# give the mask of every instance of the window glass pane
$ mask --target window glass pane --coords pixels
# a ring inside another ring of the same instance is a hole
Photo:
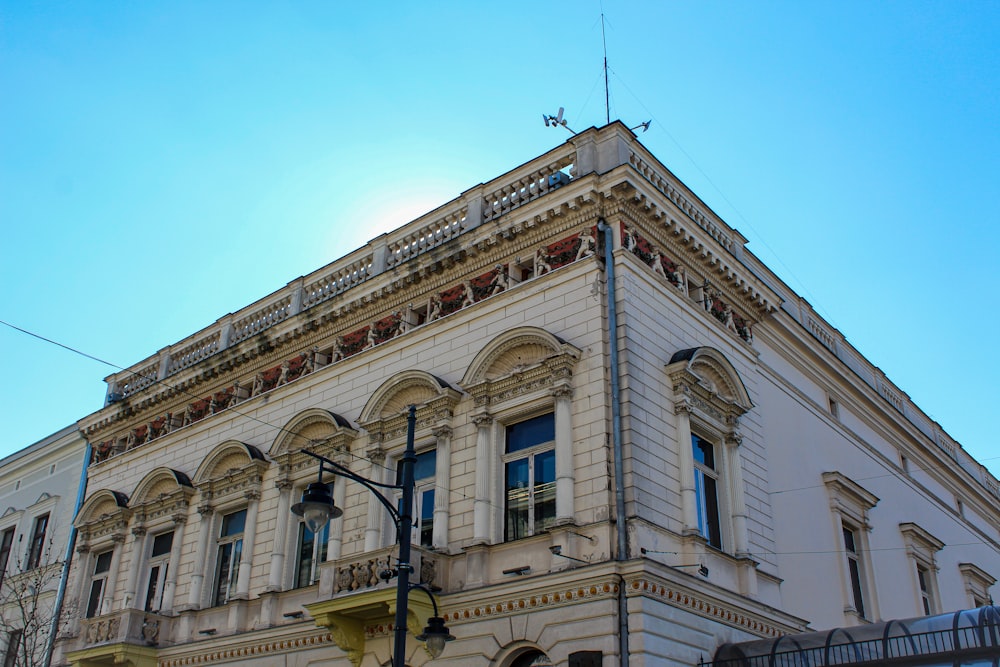
[[[95,562],[95,568],[94,573],[97,574],[109,572],[112,558],[112,552],[108,551],[98,555]]]
[[[715,469],[714,456],[714,449],[713,445],[697,435],[692,435],[692,449],[695,461],[713,470]]]
[[[420,497],[419,528],[419,543],[424,546],[432,546],[433,529],[434,489],[429,489],[421,492]]]
[[[166,555],[170,552],[172,545],[173,532],[167,532],[154,537],[152,548],[151,557],[155,558],[156,557]]]
[[[86,614],[86,618],[92,618],[98,615],[102,596],[105,579],[102,578],[92,581]]]
[[[710,545],[720,549],[722,548],[721,534],[721,524],[720,520],[717,487],[717,481],[710,477],[704,476],[704,490],[707,533],[703,533],[708,540]]]
[[[414,479],[417,480],[429,478],[435,476],[436,466],[436,450],[432,449],[421,453],[417,455],[417,460],[414,467]]]
[[[145,611],[158,611],[159,606],[158,595],[159,580],[160,566],[153,566],[150,571],[149,579],[146,596]]]
[[[545,529],[555,520],[556,513],[555,466],[555,453],[552,449],[551,450],[534,455],[534,523],[533,534]]]
[[[848,562],[849,566],[852,588],[853,599],[855,608],[858,614],[864,617],[866,617],[863,599],[861,582],[859,566],[857,560],[851,558]]]
[[[299,522],[298,549],[297,554],[298,558],[295,573],[295,587],[302,587],[311,585],[315,580],[316,566],[325,561],[328,547],[329,523],[327,523],[319,533],[318,544],[316,534],[309,530],[304,523]]]
[[[310,585],[312,569],[313,549],[315,534],[307,528],[304,522],[300,522],[299,527],[298,553],[299,555],[298,564],[296,572],[296,587],[302,587]]]
[[[432,449],[417,454],[414,466],[414,480],[416,481],[429,478],[434,477],[436,470],[436,450]],[[396,469],[396,485],[402,485],[402,462],[397,460]]]
[[[45,514],[36,518],[33,529],[28,558],[26,565],[26,569],[32,569],[39,566],[44,548],[45,537],[49,515]]]
[[[244,530],[246,514],[246,510],[240,510],[240,511],[225,515],[223,518],[221,531],[220,535],[224,537],[236,535],[242,533]]]
[[[505,536],[508,541],[528,536],[529,482],[529,460],[525,458],[506,463],[506,519]]]
[[[215,597],[213,601],[215,605],[225,604],[234,592],[241,556],[242,540],[236,540],[219,546]]]
[[[856,553],[855,538],[853,531],[848,528],[844,527],[843,532],[845,544],[847,551],[852,553]]]
[[[507,426],[507,453],[519,451],[542,443],[554,441],[554,420],[552,413],[536,417]]]

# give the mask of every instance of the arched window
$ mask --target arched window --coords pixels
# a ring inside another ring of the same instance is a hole
[[[198,510],[201,518],[199,530],[199,552],[203,564],[192,576],[189,604],[196,607],[221,605],[237,599],[244,600],[249,598],[250,584],[257,530],[257,519],[263,474],[268,465],[263,455],[256,447],[235,441],[230,441],[219,446],[203,462],[195,476],[194,484],[200,495]],[[205,579],[210,582],[206,590]]]
[[[191,498],[195,489],[185,473],[167,468],[157,468],[149,473],[140,481],[132,495],[133,521],[132,562],[139,566],[130,568],[125,596],[130,606],[150,612],[165,613],[173,609],[182,546]]]
[[[753,407],[749,396],[735,368],[720,351],[708,346],[682,350],[674,354],[666,368],[676,415],[683,532],[689,539],[690,549],[698,555],[706,546],[737,556],[750,571],[754,565],[750,558],[740,452],[742,437],[738,429],[740,417]],[[743,577],[746,594],[753,593],[755,578]]]
[[[316,481],[319,463],[313,458],[301,452],[306,449],[350,468],[350,447],[359,434],[342,415],[319,409],[309,409],[297,415],[285,425],[269,452],[278,465],[278,475],[275,485],[279,490],[277,516],[289,519],[277,521],[273,544],[268,585],[268,590],[276,591],[313,585],[319,578],[319,567],[324,561],[340,559],[343,543],[343,517],[332,519],[317,536],[301,521],[295,522],[290,510],[292,503],[297,501],[308,484]],[[324,482],[333,486],[333,497],[335,505],[343,509],[345,504],[345,480],[330,474],[324,476]]]
[[[533,327],[520,327],[504,333],[488,343],[472,362],[461,384],[476,402],[473,420],[477,427],[476,462],[476,495],[474,507],[474,541],[487,544],[531,536],[557,524],[574,522],[574,466],[572,454],[572,411],[573,369],[580,355],[578,349],[544,330]]]
[[[367,456],[372,463],[369,478],[385,483],[400,483],[400,459],[405,448],[408,406],[413,405],[417,407],[414,445],[417,457],[414,473],[415,484],[412,544],[442,549],[447,548],[449,541],[449,496],[451,485],[451,450],[452,418],[461,393],[442,380],[424,371],[412,370],[395,375],[387,380],[375,391],[362,411],[359,422],[368,434]],[[387,530],[386,514],[371,496],[365,544],[365,551],[372,551],[395,540],[395,535]]]
[[[80,615],[85,618],[92,618],[112,612],[113,600],[121,562],[122,546],[125,541],[132,512],[127,504],[128,499],[123,493],[101,489],[89,497],[81,507],[76,523],[79,532],[76,550],[81,556],[77,562],[82,575],[77,578],[79,586],[77,597],[80,602]]]

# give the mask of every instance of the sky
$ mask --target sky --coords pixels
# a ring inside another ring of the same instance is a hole
[[[996,249],[1000,244],[1000,3],[983,1],[762,1],[388,2],[373,11],[361,2],[18,2],[6,0],[0,11],[0,320],[84,353],[87,357],[1,324],[0,457],[25,447],[103,407],[106,376],[175,342],[568,139],[568,131],[543,125],[542,116],[563,108],[571,130],[605,124],[602,30],[606,39],[611,117],[632,126],[653,121],[640,140],[719,215],[748,238],[751,249],[975,457],[1000,476],[1000,452],[994,424],[1000,363]]]

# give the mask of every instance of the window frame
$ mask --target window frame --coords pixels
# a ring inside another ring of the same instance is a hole
[[[217,521],[216,538],[214,544],[213,585],[210,591],[209,607],[215,607],[224,606],[234,599],[237,592],[239,570],[243,557],[243,547],[247,524],[248,514],[248,507],[242,506],[216,510]],[[241,530],[225,535],[227,518],[243,513]],[[226,589],[220,600],[222,582],[223,550],[231,548],[226,564]]]
[[[4,652],[3,663],[3,667],[15,667],[17,663],[17,659],[23,633],[23,629],[11,629],[7,634],[7,641]]]
[[[84,618],[95,618],[101,616],[108,591],[107,590],[114,558],[114,549],[110,548],[103,551],[91,554],[89,561],[89,567],[90,575],[88,581],[86,606],[84,610]],[[107,556],[102,568],[102,559]]]
[[[555,453],[556,445],[555,422],[555,413],[552,406],[546,406],[548,409],[508,419],[499,424],[501,431],[500,464],[503,468],[502,483],[502,542],[511,542],[544,533],[555,523],[557,517],[556,502],[556,476]],[[511,462],[527,460],[527,520],[525,524],[525,534],[512,537],[510,533],[512,511],[510,501],[509,467]],[[510,451],[510,436],[511,428],[545,417],[551,419],[552,439],[541,441]],[[541,492],[548,496],[541,500],[537,498],[537,472],[541,466],[535,464],[543,454],[551,459],[552,479],[542,483],[549,487]],[[543,503],[551,506],[551,518],[542,526],[536,526],[538,508]]]
[[[941,601],[937,578],[938,567],[935,554],[946,546],[943,542],[915,523],[909,522],[898,524],[906,548],[906,553],[911,565],[917,612],[929,615],[941,612]]]
[[[41,559],[45,550],[45,540],[51,524],[51,512],[45,512],[34,516],[32,523],[31,535],[28,545],[28,550],[25,562],[24,572],[35,569],[42,565]]]
[[[5,580],[11,552],[14,550],[14,538],[17,532],[17,524],[0,529],[0,591]],[[6,539],[9,534],[10,540]]]
[[[293,566],[292,588],[302,588],[310,586],[319,581],[319,566],[326,560],[329,549],[329,538],[331,522],[327,522],[318,534],[310,532],[304,521],[299,521],[295,539],[295,558]],[[303,551],[305,532],[309,532],[312,536],[310,552],[307,559]],[[303,583],[302,570],[306,560],[309,560],[309,580]]]
[[[866,605],[867,576],[865,572],[865,563],[862,557],[862,552],[860,545],[859,530],[856,526],[843,522],[841,526],[843,541],[843,545],[849,581],[850,603],[853,610],[861,618],[870,619]]]
[[[416,449],[417,462],[414,467],[414,488],[412,513],[411,544],[433,549],[434,508],[437,484],[437,447],[436,442]],[[433,454],[433,465],[431,474],[417,477],[417,470],[421,457]],[[401,485],[401,455],[395,458],[395,484]],[[402,496],[401,490],[397,490],[392,493],[397,508],[401,508]],[[429,509],[429,522],[425,522],[423,513]],[[427,503],[429,493],[429,508]]]
[[[177,531],[173,529],[159,531],[148,539],[143,561],[144,575],[143,579],[144,584],[140,590],[144,591],[142,611],[158,614],[164,612],[163,605],[164,593],[168,579],[170,564],[174,541],[177,537]],[[157,540],[169,534],[171,537],[169,546],[166,551],[158,554],[155,553]],[[154,583],[154,570],[156,570],[155,583],[155,589],[151,588]]]
[[[691,443],[693,458],[696,505],[699,531],[709,546],[723,552],[728,545],[724,530],[725,503],[724,480],[722,467],[721,446],[710,438],[703,436],[692,428]],[[695,453],[699,449],[704,450],[696,444],[699,440],[712,450],[712,464],[701,461]],[[708,491],[709,486],[713,487],[711,497]],[[714,509],[711,505],[710,500],[714,500]]]
[[[880,617],[874,574],[871,561],[868,534],[872,529],[869,517],[870,510],[881,500],[839,471],[823,472],[821,476],[827,490],[837,535],[835,542],[838,546],[844,603],[844,613],[866,621]],[[854,549],[850,551],[846,542],[847,530],[853,535]],[[860,586],[861,604],[859,608],[856,592]],[[852,569],[852,562],[857,568],[857,576]]]

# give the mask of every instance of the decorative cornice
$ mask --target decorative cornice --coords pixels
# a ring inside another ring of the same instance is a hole
[[[158,667],[187,667],[193,665],[211,664],[223,661],[228,661],[244,658],[261,658],[271,655],[279,655],[306,649],[335,645],[332,636],[329,632],[317,632],[317,633],[299,637],[244,644],[236,647],[207,649],[203,653],[173,657],[160,657],[158,663]],[[189,644],[183,646],[189,648]]]

